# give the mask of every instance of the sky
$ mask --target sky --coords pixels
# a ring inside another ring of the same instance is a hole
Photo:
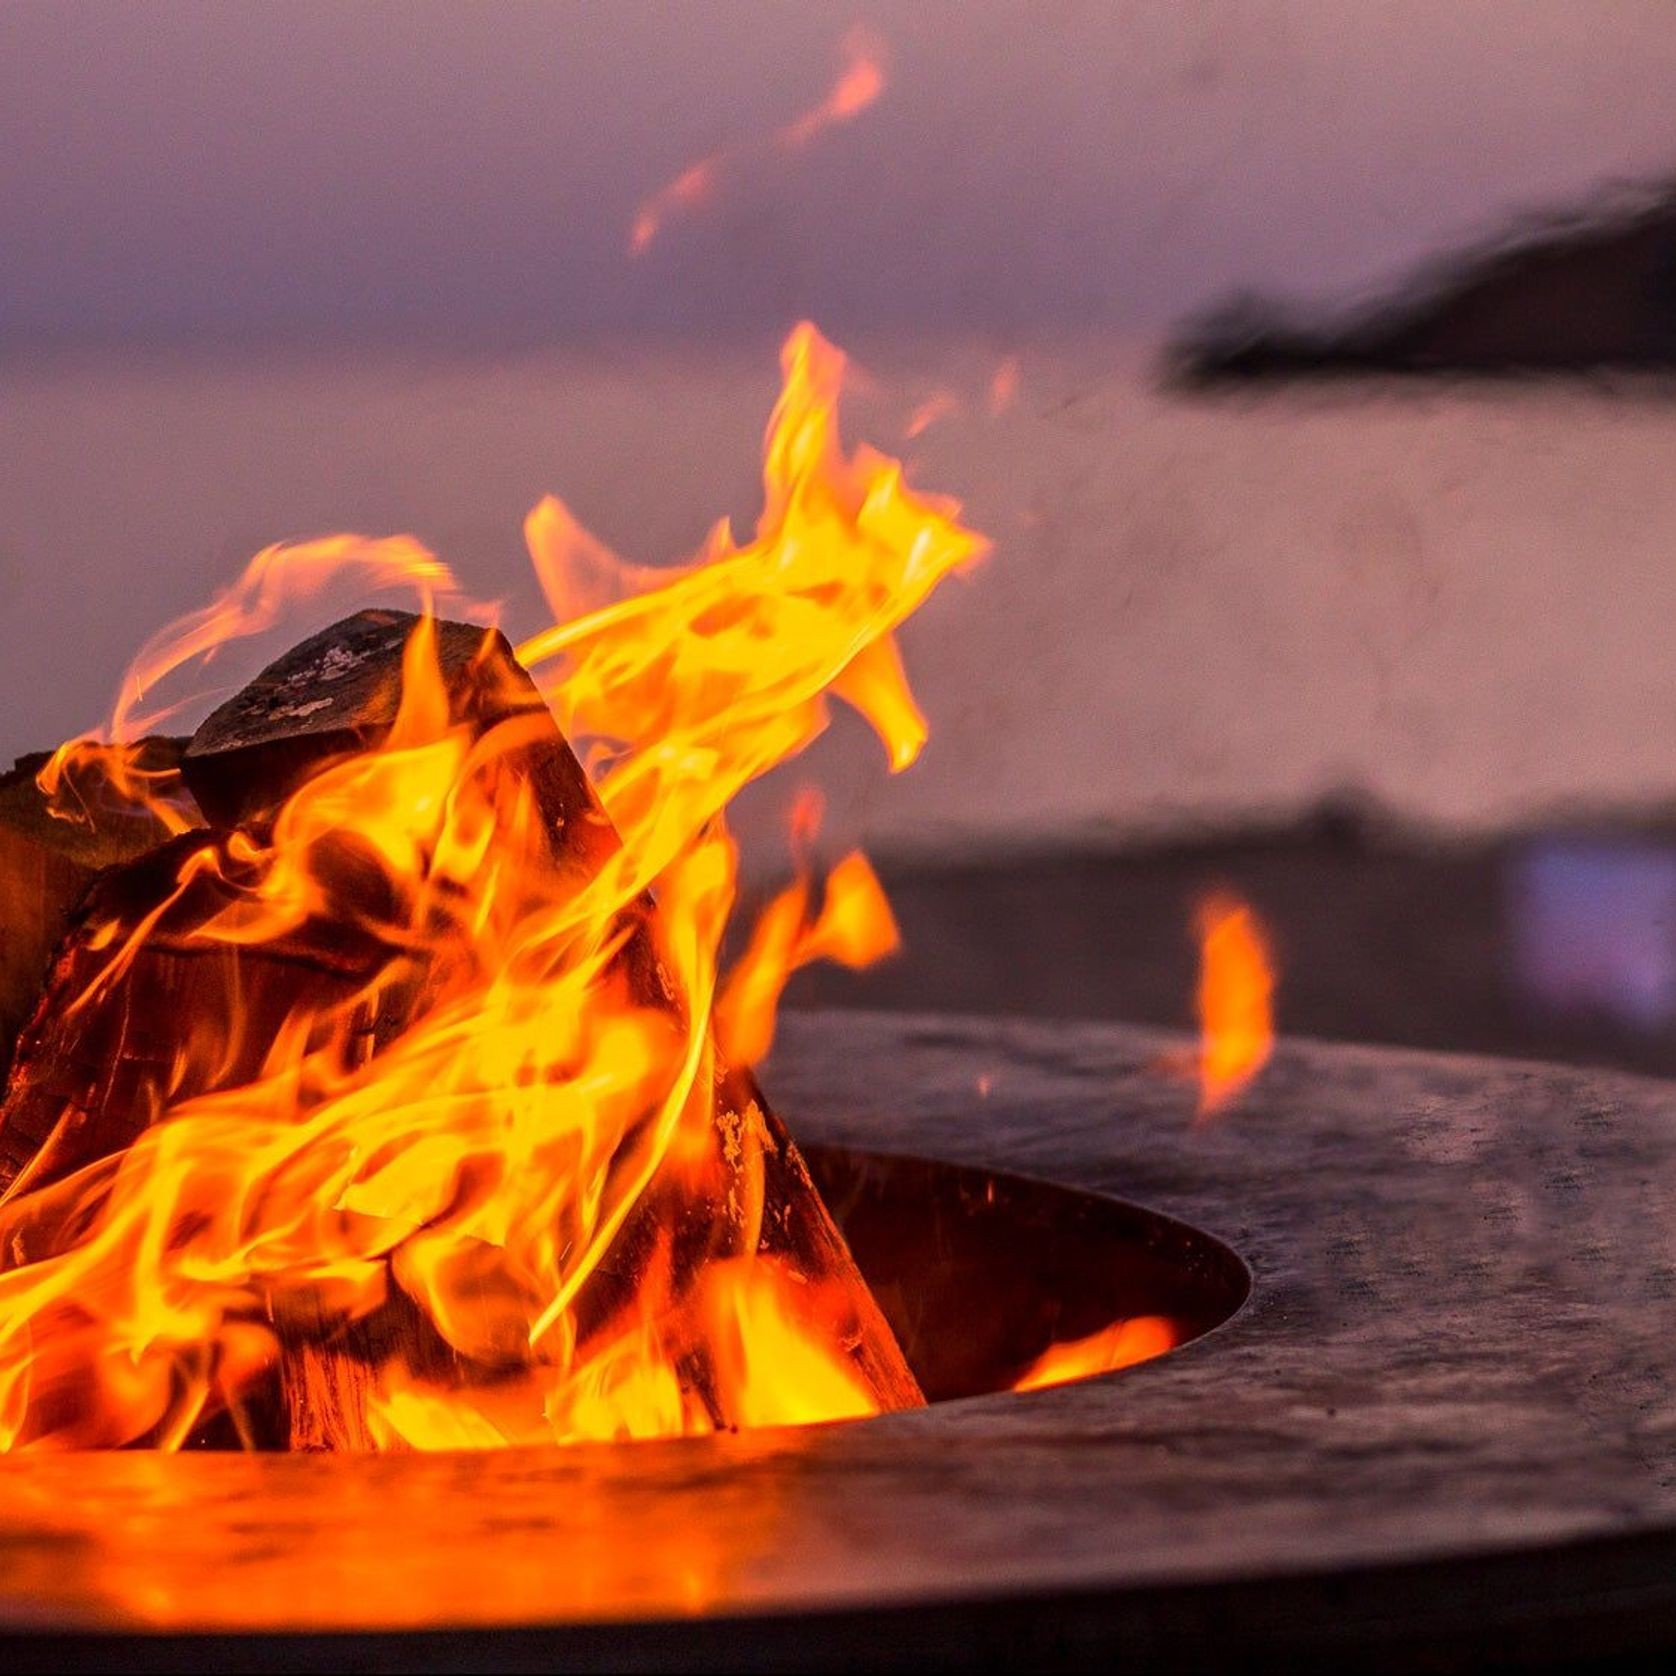
[[[1396,274],[1440,243],[1493,231],[1511,212],[1565,203],[1606,183],[1676,169],[1676,18],[1665,0],[1577,6],[1573,0],[1201,0],[1164,5],[1098,0],[934,0],[571,4],[418,0],[3,0],[0,20],[0,346],[119,341],[523,343],[658,333],[705,337],[776,332],[803,314],[835,331],[1003,332],[1096,325],[1153,332],[1241,287],[1335,297]],[[847,32],[860,23],[884,46],[887,85],[875,105],[789,154],[763,142],[830,89]],[[722,147],[733,157],[715,198],[631,260],[627,246],[637,206],[689,164]]]

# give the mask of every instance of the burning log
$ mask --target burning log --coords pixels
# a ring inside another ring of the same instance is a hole
[[[499,635],[385,613],[359,616],[314,639],[211,718],[183,756],[182,772],[217,826],[109,875],[57,958],[0,1104],[0,1152],[26,1153],[0,1211],[0,1446],[204,1442],[206,1425],[255,1443],[393,1448],[645,1436],[855,1416],[919,1401],[913,1379],[793,1148],[742,1066],[765,1052],[785,976],[811,957],[864,961],[888,930],[858,868],[833,876],[818,915],[801,884],[773,902],[724,983],[717,965],[736,890],[737,856],[722,818],[731,798],[819,735],[835,698],[865,717],[897,770],[914,761],[926,734],[892,639],[897,626],[985,543],[881,454],[841,448],[835,419],[843,358],[805,323],[785,343],[783,389],[765,437],[762,517],[744,545],[720,524],[695,563],[646,588],[548,499],[526,521],[532,560],[558,620],[521,649],[530,667],[555,669],[551,714]],[[344,570],[445,591],[449,570],[415,543],[343,537],[257,554],[235,586],[143,647],[111,715],[116,739],[141,728],[138,700]],[[597,802],[560,729],[611,751]]]
[[[26,757],[0,779],[0,1066],[9,1062],[18,1034],[36,1004],[54,950],[66,935],[91,884],[104,869],[133,860],[167,839],[170,829],[153,808],[117,798],[70,799],[72,812],[57,813],[37,782],[47,756]],[[159,778],[176,770],[185,741],[157,738],[142,741],[129,760],[136,773]]]
[[[252,859],[297,788],[387,742],[404,702],[404,659],[419,618],[387,610],[353,616],[298,645],[208,718],[180,758],[186,784],[218,830],[188,834],[103,877],[57,957],[0,1104],[0,1186],[40,1188],[130,1145],[168,1106],[260,1078],[274,1043],[308,1019],[307,1050],[349,1070],[398,1038],[425,1005],[434,951],[404,949],[385,934],[399,919],[384,877],[350,836],[317,839],[312,863],[345,913],[324,913],[316,902],[279,936],[205,940],[201,928],[245,911],[253,882]],[[766,1257],[829,1302],[858,1381],[882,1409],[919,1405],[921,1393],[794,1146],[746,1070],[724,1068],[712,1053],[718,1179],[700,1184],[670,1168],[650,1182],[574,1305],[582,1337],[622,1317],[649,1265],[668,1261],[690,1291],[712,1265],[743,1257]],[[617,853],[618,838],[541,696],[498,632],[444,621],[434,625],[435,659],[452,726],[495,745],[485,758],[504,796],[534,802],[553,874],[580,889]],[[280,1345],[281,1431],[260,1439],[300,1448],[362,1449],[378,1442],[369,1408],[379,1374],[394,1365],[417,1382],[458,1380],[464,1362],[407,1292],[393,1282],[372,1309],[292,1307],[273,1324]],[[638,1008],[675,1015],[675,988],[658,960],[653,905],[646,899],[625,909],[612,965]],[[716,1425],[738,1424],[700,1351],[682,1360],[682,1377]],[[506,1371],[475,1366],[468,1375],[491,1384]],[[51,1243],[37,1217],[28,1238]]]
[[[210,820],[226,828],[248,826],[272,815],[297,788],[331,762],[377,748],[396,719],[401,696],[403,653],[419,618],[407,612],[368,609],[305,639],[205,719],[187,746],[181,764],[184,779]],[[528,726],[527,743],[506,750],[501,759],[506,770],[529,786],[554,835],[555,847],[586,871],[616,844],[580,765],[560,735],[537,688],[516,662],[504,635],[473,625],[438,620],[435,624],[436,663],[451,704],[451,721],[469,723],[478,733],[521,720]]]
[[[41,1187],[128,1146],[172,1103],[255,1078],[271,1041],[303,1002],[325,1013],[334,999],[348,999],[375,971],[381,950],[351,928],[314,921],[297,934],[251,950],[200,941],[196,929],[218,912],[237,905],[239,886],[249,871],[222,834],[190,831],[99,875],[82,900],[73,929],[58,947],[33,1014],[20,1035],[0,1114],[0,1194]]]
[[[417,619],[408,613],[367,611],[304,641],[211,715],[190,742],[157,741],[155,759],[176,767],[217,828],[168,837],[154,821],[130,816],[82,826],[51,818],[34,781],[15,774],[0,792],[0,862],[15,861],[0,885],[8,894],[4,970],[29,997],[0,1116],[0,1191],[45,1184],[126,1146],[170,1103],[253,1079],[275,1034],[301,1009],[322,1015],[360,990],[392,952],[348,923],[314,916],[290,935],[243,947],[200,939],[197,928],[236,904],[253,871],[227,840],[233,830],[260,831],[297,787],[332,761],[373,747],[389,729],[399,701],[402,651]],[[442,623],[437,631],[438,665],[461,708],[491,723],[547,711],[501,638],[469,625]],[[547,719],[557,749],[523,752],[518,763],[558,833],[571,812],[592,807],[586,777]],[[361,1057],[402,1026],[401,1008],[392,1004],[378,1017],[357,1019],[344,1058]],[[582,829],[562,834],[567,850],[586,857],[601,839]],[[379,890],[377,870],[365,866],[342,894]],[[345,873],[357,864],[351,842],[325,868]],[[114,979],[112,950],[134,944]]]

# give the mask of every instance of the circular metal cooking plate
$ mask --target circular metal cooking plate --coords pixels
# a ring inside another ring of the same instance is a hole
[[[491,1622],[547,1610],[584,1618],[645,1599],[644,1589],[673,1586],[682,1608],[709,1607],[724,1594],[737,1556],[715,1555],[696,1532],[690,1543],[659,1505],[661,1483],[675,1493],[729,1471],[726,1459],[797,1461],[800,1431],[778,1427],[754,1449],[749,1436],[456,1457],[100,1455],[0,1462],[0,1488],[54,1524],[52,1539],[16,1550],[6,1588],[14,1612],[26,1596],[40,1619],[154,1614],[158,1621],[272,1630],[433,1622],[438,1613],[432,1566],[447,1565],[456,1612],[466,1583],[472,1612]],[[932,1403],[1007,1392],[1045,1349],[1135,1315],[1169,1316],[1183,1344],[1227,1320],[1249,1295],[1249,1271],[1222,1242],[1167,1216],[1111,1198],[997,1172],[831,1146],[809,1146],[805,1158]],[[587,1556],[571,1551],[531,1576],[516,1549],[520,1533],[551,1535],[545,1520],[532,1529],[527,1495],[506,1493],[508,1474],[566,1484],[565,1495],[609,1497],[614,1480],[630,1491],[621,1508],[599,1503]],[[388,1563],[377,1585],[346,1595],[333,1586],[334,1552],[343,1542],[376,1544]],[[735,1536],[769,1541],[777,1489],[763,1502],[746,1499]],[[160,1563],[179,1537],[178,1521],[203,1531],[172,1564]],[[253,1537],[260,1583],[227,1555]],[[479,1532],[469,1553],[453,1551],[463,1528]],[[208,1550],[211,1531],[233,1540],[218,1557]],[[575,1475],[563,1469],[572,1454],[584,1463]],[[860,1420],[822,1431],[878,1425]],[[151,1535],[168,1539],[144,1554]]]
[[[1676,1274],[1676,1099],[1669,1085],[1625,1076],[1366,1049],[1284,1045],[1256,1090],[1219,1124],[1194,1125],[1190,1092],[1149,1069],[1178,1042],[1121,1027],[824,1015],[787,1020],[768,1086],[812,1157],[932,1390],[951,1395],[997,1384],[1044,1345],[1143,1307],[1209,1325],[1238,1304],[1250,1264],[1252,1295],[1218,1330],[1127,1372],[1024,1395],[977,1395],[867,1422],[645,1445],[410,1457],[34,1455],[0,1461],[0,1619],[9,1669],[87,1662],[239,1668],[329,1667],[918,1668],[951,1662],[1177,1669],[1233,1660],[1301,1668],[1543,1664],[1676,1645],[1676,1354],[1668,1321]],[[910,1153],[965,1168],[862,1163],[858,1153]],[[925,1217],[927,1172],[961,1188]]]

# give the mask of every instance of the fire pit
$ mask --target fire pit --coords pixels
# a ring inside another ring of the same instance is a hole
[[[740,876],[727,805],[822,731],[829,693],[863,716],[900,769],[925,741],[892,631],[983,542],[882,456],[837,442],[838,355],[807,326],[788,341],[756,537],[740,546],[723,525],[692,567],[657,579],[612,559],[551,500],[531,513],[526,536],[556,621],[521,644],[436,600],[460,594],[445,566],[411,540],[344,537],[258,555],[237,586],[142,649],[104,735],[76,740],[0,781],[0,1023],[10,1060],[0,1110],[0,1608],[14,1667],[42,1661],[761,1665],[1254,1657],[1467,1660],[1637,1648],[1673,1628],[1664,1536],[1670,1355],[1662,1331],[1672,1141],[1656,1087],[1337,1049],[1271,1053],[1271,960],[1258,920],[1236,900],[1205,904],[1197,1050],[1119,1030],[814,1016],[785,1033],[768,1100],[757,1080],[790,975],[820,957],[859,965],[892,947],[894,922],[859,851],[812,878],[813,804],[800,798],[791,831],[800,872],[724,956]],[[157,691],[343,570],[416,589],[422,611],[365,608],[313,632],[175,737]]]
[[[404,1457],[107,1454],[14,1457],[0,1464],[4,1611],[14,1669],[91,1657],[159,1668],[189,1655],[231,1669],[314,1660],[377,1668],[444,1667],[916,1667],[962,1659],[1184,1669],[1214,1658],[1463,1668],[1646,1649],[1676,1634],[1675,1507],[1667,1461],[1676,1357],[1664,1332],[1676,1139],[1664,1086],[1630,1077],[1373,1050],[1287,1045],[1243,1106],[1215,1124],[1194,1126],[1188,1092],[1155,1074],[1159,1038],[1119,1027],[819,1015],[789,1020],[771,1081],[840,1204],[870,1173],[862,1154],[912,1152],[960,1166],[885,1165],[878,1198],[961,1229],[987,1172],[1017,1172],[1081,1193],[1122,1194],[1226,1237],[1254,1272],[1252,1300],[1220,1328],[1141,1368],[1031,1394],[988,1394],[865,1422],[627,1446]],[[1218,1314],[1240,1296],[1241,1271],[1214,1242],[1116,1205],[1050,1198],[1003,1179],[988,1226],[1028,1236],[996,1251],[997,1270],[1074,1251],[1080,1286],[1119,1286],[1137,1241]],[[962,1296],[938,1329],[953,1345],[1010,1307],[1005,1284],[995,1296]]]

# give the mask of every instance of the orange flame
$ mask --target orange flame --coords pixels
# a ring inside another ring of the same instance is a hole
[[[148,769],[138,742],[216,691],[193,685],[160,699],[157,690],[210,667],[230,644],[268,631],[329,588],[347,583],[368,591],[409,591],[427,612],[441,599],[458,600],[459,591],[449,568],[408,536],[374,540],[341,535],[305,543],[272,545],[253,556],[238,580],[207,605],[170,625],[146,641],[126,672],[107,727],[61,744],[36,777],[56,817],[85,824],[92,803],[123,803],[145,809],[176,834],[196,824],[177,771]]]
[[[773,132],[766,141],[722,148],[681,171],[640,204],[631,227],[628,252],[636,257],[649,248],[673,215],[693,212],[713,201],[724,175],[736,161],[754,150],[794,153],[801,150],[827,129],[849,122],[877,101],[887,86],[882,45],[867,30],[857,27],[842,42],[844,62],[833,88],[815,106]]]
[[[1015,1391],[1030,1391],[1068,1383],[1125,1368],[1165,1354],[1181,1340],[1178,1328],[1168,1317],[1142,1316],[1119,1320],[1087,1337],[1050,1346],[1014,1384]]]
[[[156,938],[195,953],[277,946],[314,923],[350,927],[378,959],[338,997],[299,1006],[256,1041],[220,1040],[198,1020],[180,1051],[176,1088],[196,1059],[257,1068],[175,1100],[126,1150],[0,1205],[0,1448],[182,1443],[218,1412],[244,1430],[243,1405],[280,1356],[282,1324],[302,1318],[346,1331],[395,1300],[419,1310],[452,1360],[446,1377],[396,1356],[375,1367],[368,1422],[376,1448],[440,1448],[687,1434],[730,1424],[846,1418],[874,1407],[847,1354],[855,1333],[841,1301],[759,1249],[763,1218],[762,1113],[722,1107],[717,1039],[738,1063],[766,1051],[785,978],[807,959],[872,959],[896,936],[876,880],[859,854],[833,869],[818,913],[806,877],[773,904],[725,981],[717,957],[735,898],[737,857],[724,812],[738,790],[802,750],[826,725],[830,692],[868,719],[896,770],[913,761],[926,735],[894,645],[894,630],[946,576],[984,551],[953,505],[908,489],[896,461],[840,446],[835,417],[844,359],[807,324],[786,342],[784,385],[765,439],[764,512],[745,545],[720,524],[691,566],[657,574],[618,562],[553,499],[529,515],[531,555],[549,598],[576,612],[521,646],[564,733],[587,751],[617,843],[578,877],[508,760],[530,740],[526,716],[477,731],[454,716],[429,614],[407,641],[397,717],[382,743],[320,769],[262,826],[185,846],[172,896],[140,923],[95,927],[101,967],[74,1007],[91,1007]],[[365,581],[453,593],[448,571],[414,542],[339,538],[260,554],[237,588],[145,649],[120,698],[109,735],[120,744],[164,713],[146,695],[349,568]],[[649,1245],[625,1294],[616,1263],[671,1186],[716,1203],[725,1239],[700,1265],[678,1264],[667,1227]],[[647,927],[670,1008],[637,1001],[619,960],[627,923]],[[398,999],[407,1010],[388,1041],[368,1032]],[[24,1239],[49,1221],[62,1232],[39,1249]]]
[[[723,1052],[730,1059],[753,1064],[766,1057],[772,1045],[779,1003],[787,982],[796,971],[823,958],[854,969],[870,965],[895,951],[901,940],[885,894],[866,856],[854,850],[835,865],[827,877],[824,902],[817,915],[810,916],[811,880],[807,864],[801,864],[797,881],[776,896],[758,918],[749,945],[730,975],[717,1006],[717,1029]],[[793,811],[793,836],[800,849],[806,848],[819,830],[819,801],[805,794]]]
[[[1273,1013],[1274,968],[1269,937],[1255,911],[1231,895],[1216,894],[1203,901],[1196,916],[1201,958],[1197,1000],[1201,1037],[1198,1067],[1201,1116],[1223,1109],[1260,1072],[1272,1053],[1274,1038]]]

